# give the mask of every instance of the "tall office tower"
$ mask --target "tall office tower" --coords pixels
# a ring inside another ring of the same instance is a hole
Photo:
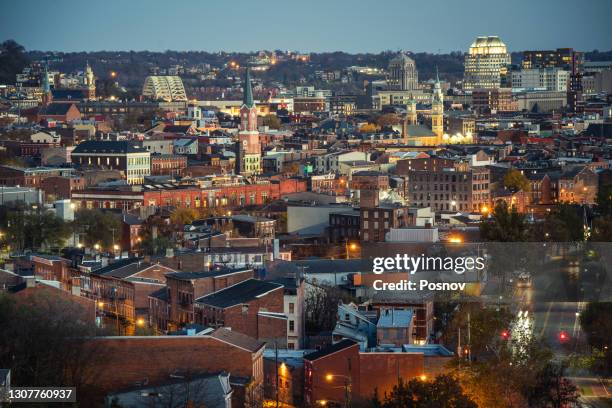
[[[561,68],[567,70],[571,70],[573,60],[575,60],[579,68],[582,65],[583,55],[575,51],[571,48],[559,48],[555,50],[541,50],[523,51],[522,67],[525,69],[540,68]]]
[[[465,57],[465,65],[463,89],[469,91],[479,88],[501,88],[501,78],[506,74],[508,65],[511,63],[511,58],[504,43],[496,36],[489,36],[487,37],[478,37],[471,45],[468,53]]]
[[[584,102],[582,92],[583,92],[582,81],[582,73],[580,69],[581,60],[580,53],[574,52],[572,54],[570,81],[567,94],[567,101],[570,112],[579,114],[584,112]]]
[[[416,67],[415,61],[402,52],[390,61],[388,68],[389,74],[388,83],[390,88],[398,90],[416,90],[418,87],[418,73]]]

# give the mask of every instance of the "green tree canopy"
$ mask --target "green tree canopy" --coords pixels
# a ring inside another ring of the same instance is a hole
[[[114,214],[97,209],[79,209],[75,215],[75,219],[73,223],[74,233],[80,236],[80,242],[88,247],[92,247],[96,244],[100,245],[102,249],[108,249],[112,248],[113,243],[118,243],[121,239],[121,220]]]
[[[509,189],[516,191],[522,190],[526,192],[530,191],[530,184],[528,180],[523,173],[516,169],[511,169],[504,175],[504,186]]]
[[[419,379],[414,379],[408,382],[404,382],[400,377],[398,384],[394,386],[390,394],[385,395],[383,402],[379,405],[383,408],[445,408],[449,407],[456,408],[478,408],[477,404],[465,394],[461,386],[454,377],[447,375],[440,375],[432,381],[423,381]]]
[[[27,66],[30,62],[29,58],[26,56],[24,47],[13,40],[6,40],[0,44],[0,84],[14,84],[16,81],[16,75],[22,72],[23,68]]]
[[[515,208],[509,209],[507,203],[502,201],[495,206],[492,217],[484,221],[480,225],[480,230],[481,236],[485,241],[508,242],[519,242],[526,241],[528,237],[528,228],[525,216],[517,212]]]

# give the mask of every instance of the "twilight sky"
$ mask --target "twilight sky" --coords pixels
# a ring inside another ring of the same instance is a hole
[[[612,0],[317,0],[104,0],[100,1],[78,0],[0,0],[0,41],[12,38],[30,50],[62,51],[141,50],[161,51],[165,50],[246,51],[265,49],[285,49],[316,52],[321,51],[378,52],[386,49],[436,52],[465,51],[477,35],[499,35],[511,51],[572,47],[579,50],[612,50]]]

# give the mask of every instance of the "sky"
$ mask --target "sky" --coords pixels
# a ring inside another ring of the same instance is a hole
[[[476,36],[498,35],[511,51],[572,47],[578,50],[612,50],[612,0],[310,0],[57,0],[0,0],[0,40],[13,39],[30,50],[56,51],[145,50],[155,51],[176,50],[220,51],[295,50],[306,52],[336,51],[357,52],[379,52],[385,50],[442,53],[453,51],[466,51]]]

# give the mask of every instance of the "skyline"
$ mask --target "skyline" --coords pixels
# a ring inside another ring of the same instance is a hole
[[[455,2],[435,0],[425,4],[388,0],[375,9],[366,4],[339,0],[329,4],[321,0],[313,0],[307,8],[274,0],[262,6],[239,0],[229,4],[206,4],[193,0],[181,1],[181,7],[164,7],[161,0],[151,1],[137,0],[124,4],[116,0],[89,4],[72,0],[54,2],[52,18],[41,10],[47,5],[39,0],[27,0],[20,2],[3,2],[0,6],[0,40],[13,39],[29,50],[69,52],[90,51],[215,51],[244,52],[276,49],[309,52],[345,51],[351,53],[377,53],[385,50],[442,53],[465,51],[477,36],[498,35],[512,52],[534,49],[551,49],[569,47],[584,51],[612,49],[612,30],[605,16],[612,15],[612,1],[593,0],[582,3],[565,0],[559,1],[547,0],[535,3],[524,0],[515,1],[509,9],[501,0],[496,7],[489,2],[474,0]],[[56,24],[57,17],[72,16],[68,23]],[[30,24],[22,25],[19,17],[27,14]],[[438,10],[445,10],[444,14],[437,15]]]

